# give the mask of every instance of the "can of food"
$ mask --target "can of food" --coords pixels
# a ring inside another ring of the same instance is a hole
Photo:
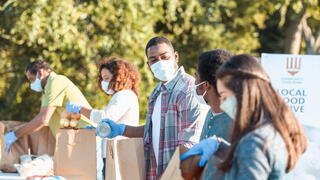
[[[103,121],[102,121],[98,124],[97,131],[97,135],[103,138],[107,138],[107,137],[110,133],[111,130],[109,124]]]

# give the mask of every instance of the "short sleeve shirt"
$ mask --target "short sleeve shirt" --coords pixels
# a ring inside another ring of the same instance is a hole
[[[91,108],[90,104],[88,102],[77,86],[75,86],[66,76],[56,74],[55,72],[51,72],[48,78],[41,100],[41,107],[50,106],[55,106],[56,110],[52,116],[49,122],[49,127],[55,137],[57,131],[60,127],[60,113],[65,109],[65,105],[67,101],[71,101],[84,107]],[[82,116],[81,115],[81,119],[77,127],[82,128],[89,125],[95,125],[94,123],[89,121],[86,117]]]

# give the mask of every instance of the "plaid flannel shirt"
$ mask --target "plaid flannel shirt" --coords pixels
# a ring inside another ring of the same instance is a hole
[[[182,66],[177,72],[174,78],[166,83],[159,83],[149,98],[148,110],[146,124],[144,130],[144,143],[146,162],[146,179],[159,179],[162,173],[163,173],[176,149],[180,144],[188,148],[199,141],[201,132],[208,107],[200,104],[193,94],[194,81],[193,77],[185,73],[184,69]],[[156,100],[161,91],[162,92],[161,101],[161,111],[160,134],[159,144],[158,165],[156,163],[152,141],[152,114]]]

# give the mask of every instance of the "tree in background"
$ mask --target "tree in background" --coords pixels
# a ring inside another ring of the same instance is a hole
[[[143,123],[147,109],[147,99],[156,82],[146,64],[145,51],[145,45],[150,38],[157,35],[165,35],[173,41],[175,48],[180,54],[180,64],[184,66],[189,73],[193,74],[196,68],[198,55],[202,52],[210,49],[223,48],[236,53],[250,53],[258,56],[258,52],[270,52],[315,53],[319,52],[319,23],[319,0],[216,0],[212,1],[200,0],[125,0],[121,1],[111,0],[60,0],[56,1],[46,0],[6,0],[0,2],[0,113],[1,119],[30,120],[36,113],[40,104],[40,94],[31,91],[24,75],[25,68],[28,63],[37,59],[43,59],[49,61],[56,72],[66,75],[79,87],[94,108],[100,108],[108,103],[108,98],[97,89],[96,77],[98,61],[101,57],[115,55],[130,61],[138,67],[142,76],[140,103],[140,116]]]
[[[279,53],[300,54],[315,54],[319,53],[320,47],[320,0],[283,0],[281,3],[275,4],[273,14],[270,16],[273,17],[266,20],[266,29],[261,29],[260,34],[260,39],[262,47],[259,50],[259,52],[275,52]]]
[[[152,21],[156,21],[155,10],[152,3],[148,1],[133,0],[123,1],[112,1],[108,0],[81,2],[75,2],[71,0],[58,1],[36,0],[26,0],[24,1],[8,1],[2,5],[0,16],[4,20],[0,22],[0,44],[1,72],[0,83],[0,109],[1,119],[30,120],[38,110],[40,99],[40,94],[31,91],[24,75],[25,68],[28,63],[37,59],[42,59],[50,62],[54,70],[69,77],[84,93],[93,107],[98,108],[107,104],[107,99],[97,88],[96,78],[97,72],[96,66],[100,58],[104,56],[116,55],[124,58],[138,66],[144,82],[141,87],[141,91],[140,106],[146,106],[147,100],[147,93],[151,92],[150,86],[153,82],[152,76],[147,68],[145,61],[144,48],[147,41],[153,34],[153,25]],[[146,115],[146,109],[141,108],[141,113]]]

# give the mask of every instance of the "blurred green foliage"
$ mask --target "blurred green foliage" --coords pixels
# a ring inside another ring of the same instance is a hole
[[[197,65],[197,58],[200,53],[207,50],[218,48],[223,48],[236,53],[249,53],[257,55],[265,50],[273,52],[282,52],[284,45],[283,28],[288,15],[288,9],[295,10],[290,14],[298,14],[306,3],[311,14],[309,19],[312,29],[316,31],[319,27],[319,0],[268,0],[214,0],[210,1],[202,0],[121,0],[18,0],[1,0],[0,6],[0,119],[8,119],[28,121],[36,115],[40,107],[40,94],[31,91],[24,74],[27,64],[37,59],[42,59],[50,62],[54,71],[67,76],[80,88],[94,108],[101,108],[108,103],[108,97],[98,90],[96,81],[98,60],[102,57],[114,55],[125,59],[136,65],[141,73],[142,81],[140,88],[140,113],[141,124],[144,121],[147,109],[148,97],[156,83],[146,63],[145,46],[148,40],[157,35],[165,35],[173,41],[175,48],[180,54],[180,64],[184,66],[189,73],[193,74]],[[267,42],[271,33],[275,38]]]

